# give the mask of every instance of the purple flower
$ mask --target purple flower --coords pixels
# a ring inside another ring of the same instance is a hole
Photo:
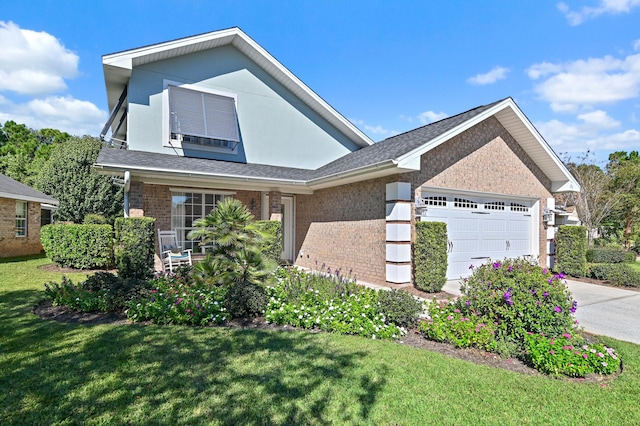
[[[511,266],[509,266],[508,269],[509,272],[513,271],[513,267]]]
[[[499,269],[501,266],[500,262],[494,262],[493,264],[493,268],[495,269]]]
[[[549,293],[548,292],[544,292],[543,295],[544,299],[545,298],[549,296]]]
[[[555,305],[554,310],[557,313],[561,313],[562,311],[561,307],[557,306],[556,307]]]
[[[465,306],[470,306],[470,301],[468,300],[466,300],[465,304],[467,305]]]
[[[547,274],[547,268],[544,268],[542,272],[544,276],[545,275]]]
[[[553,280],[554,279],[550,278],[547,280],[549,284],[553,284]]]
[[[474,269],[474,265],[470,265],[469,268],[470,270]]]
[[[577,308],[577,303],[578,305],[577,301],[574,300],[571,309],[570,307],[570,311],[572,314],[576,312]]]
[[[150,300],[150,302],[155,302],[155,298],[153,297],[151,297]]]

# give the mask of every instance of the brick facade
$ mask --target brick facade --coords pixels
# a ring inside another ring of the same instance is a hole
[[[350,184],[316,191],[313,195],[296,195],[296,264],[307,268],[318,269],[324,264],[333,270],[340,269],[346,274],[350,271],[362,282],[385,283],[386,255],[386,219],[385,187],[388,182],[395,181],[395,177]]]
[[[40,203],[32,202],[28,202],[27,233],[27,237],[16,237],[16,199],[0,198],[0,258],[34,254],[40,253],[42,249],[40,241],[41,209]]]

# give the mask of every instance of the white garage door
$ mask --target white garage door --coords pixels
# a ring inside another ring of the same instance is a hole
[[[447,279],[456,279],[468,276],[472,273],[471,265],[478,266],[490,260],[497,260],[531,255],[531,218],[529,201],[498,199],[489,196],[484,197],[457,195],[427,194],[423,193],[422,198],[428,208],[420,220],[443,222],[447,224],[448,242],[448,260]]]

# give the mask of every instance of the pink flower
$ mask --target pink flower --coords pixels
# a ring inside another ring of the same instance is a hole
[[[572,338],[571,337],[571,335],[567,333],[563,333],[562,336],[568,339]]]
[[[555,354],[554,350],[550,350],[549,352],[552,356],[553,355]]]
[[[585,359],[589,358],[588,357],[588,355],[586,354],[582,354],[582,357]]]
[[[606,367],[607,366],[609,365],[605,362],[602,362],[602,365]]]

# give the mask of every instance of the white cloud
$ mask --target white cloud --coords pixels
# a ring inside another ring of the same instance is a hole
[[[570,25],[575,26],[579,25],[586,21],[586,20],[593,19],[603,14],[613,14],[628,13],[634,8],[640,6],[640,0],[600,0],[600,1],[597,7],[584,6],[578,11],[574,11],[569,8],[569,6],[562,2],[557,4],[558,10],[564,14]]]
[[[26,103],[16,104],[11,102],[5,98],[0,97],[0,124],[10,120],[27,125],[29,127],[37,129],[44,128],[52,128],[67,132],[74,135],[98,135],[107,118],[107,114],[90,102],[76,99],[70,96],[58,97],[53,96],[42,99],[34,99]]]
[[[378,139],[393,136],[400,133],[398,131],[392,130],[387,129],[380,125],[370,125],[364,122],[364,120],[350,119],[350,121],[358,126],[370,137],[375,140]]]
[[[536,86],[535,90],[541,99],[550,102],[553,111],[574,111],[581,107],[615,102],[636,97],[640,92],[640,54],[634,54],[622,59],[617,59],[611,56],[606,56],[602,58],[592,58],[561,64],[550,64],[545,62],[532,65],[527,71],[530,78],[535,79],[546,78]]]
[[[78,75],[78,67],[79,56],[64,47],[60,41],[48,33],[22,29],[11,21],[7,23],[0,21],[0,75],[0,91],[12,91],[20,94],[37,95],[60,92],[66,89],[65,79],[71,79]]]
[[[582,120],[587,124],[599,129],[607,129],[616,128],[620,126],[620,121],[618,121],[609,116],[606,111],[598,110],[592,112],[579,115],[578,114],[578,118]]]
[[[426,111],[418,115],[418,120],[424,125],[441,120],[449,116],[447,114],[443,112]]]
[[[640,39],[634,42],[633,47],[635,51],[640,51]]]
[[[637,148],[640,144],[640,130],[630,129],[619,132],[611,132],[610,130],[619,126],[619,122],[615,121],[604,112],[600,111],[595,114],[584,114],[578,117],[582,122],[566,123],[555,119],[547,122],[534,123],[536,127],[548,143],[559,153],[583,153],[587,151],[605,151],[622,150],[629,151]]]
[[[505,79],[509,69],[504,67],[497,66],[488,72],[484,74],[478,74],[468,79],[467,78],[467,82],[473,85],[485,85],[492,84],[499,80]]]

